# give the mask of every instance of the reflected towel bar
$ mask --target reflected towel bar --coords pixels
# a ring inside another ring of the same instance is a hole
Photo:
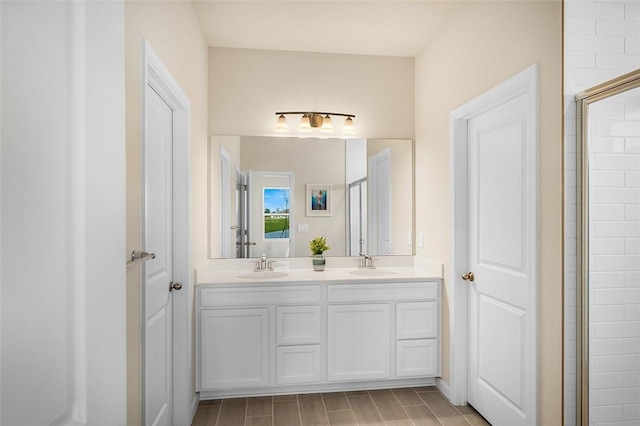
[[[155,259],[156,257],[155,253],[150,253],[142,251],[135,250],[131,252],[130,261],[129,259],[126,263],[127,268],[128,267],[138,263],[141,263],[148,260]]]

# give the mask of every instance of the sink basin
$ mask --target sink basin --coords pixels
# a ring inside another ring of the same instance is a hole
[[[259,279],[259,280],[279,278],[285,277],[289,275],[288,273],[276,271],[261,271],[259,272],[251,272],[245,273],[238,275],[238,278],[247,279]]]
[[[393,271],[388,270],[374,269],[356,269],[358,270],[354,270],[350,271],[351,274],[365,276],[379,276],[394,275],[398,273]]]

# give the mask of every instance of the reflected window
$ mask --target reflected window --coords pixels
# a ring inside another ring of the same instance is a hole
[[[290,231],[290,188],[264,188],[263,193],[263,207],[264,239],[289,239]]]

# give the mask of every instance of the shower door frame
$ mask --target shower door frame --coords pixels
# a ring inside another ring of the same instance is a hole
[[[591,104],[636,88],[640,88],[640,69],[588,89],[576,95],[577,129],[576,157],[577,163],[576,179],[577,231],[577,277],[578,291],[577,328],[578,336],[576,340],[577,346],[577,394],[576,424],[585,426],[589,425],[589,231],[589,189],[588,185],[589,163],[588,138],[589,122],[588,109]]]

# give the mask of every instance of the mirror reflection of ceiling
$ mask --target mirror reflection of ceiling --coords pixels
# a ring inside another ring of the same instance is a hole
[[[369,55],[414,57],[465,2],[454,1],[316,1],[303,0],[275,1],[201,1],[193,0],[193,4],[208,44],[212,47],[238,48]]]
[[[413,141],[404,139],[357,139],[236,136],[212,136],[210,143],[210,256],[214,258],[254,257],[301,257],[310,256],[308,242],[319,236],[325,236],[331,249],[323,255],[332,256],[357,256],[361,253],[376,255],[410,255],[414,253],[413,240],[414,205],[413,200]],[[276,193],[282,195],[282,188],[288,188],[285,197],[275,209],[266,198]],[[319,194],[327,205],[317,208],[313,202]],[[236,185],[236,170],[242,174],[242,189]],[[229,177],[226,185],[219,173],[226,168]],[[228,168],[221,165],[221,149],[228,160]]]

